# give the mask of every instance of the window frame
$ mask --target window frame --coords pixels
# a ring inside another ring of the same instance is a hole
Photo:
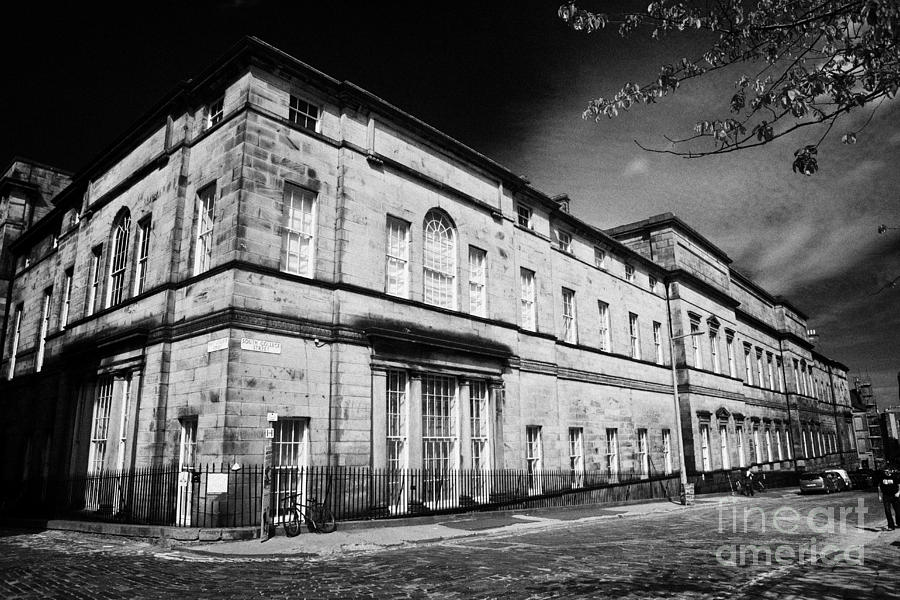
[[[574,344],[578,343],[576,302],[575,295],[575,291],[568,288],[562,287],[562,305],[563,309],[562,313],[563,323],[563,341]]]
[[[86,315],[91,316],[97,312],[97,305],[100,295],[103,249],[103,244],[92,247],[91,256],[91,261],[89,267],[89,283],[87,291],[86,307]]]
[[[74,275],[74,267],[71,266],[64,270],[63,293],[61,300],[59,323],[59,331],[64,331],[67,325],[71,307],[71,297]]]
[[[150,233],[152,225],[152,220],[150,215],[138,220],[137,227],[135,263],[133,290],[133,296],[137,296],[141,294],[145,291],[145,285],[149,260],[150,238]]]
[[[458,256],[459,236],[454,222],[443,211],[431,210],[426,214],[423,226],[423,258],[422,262],[423,278],[423,303],[448,310],[458,310],[458,281],[459,261]],[[441,303],[441,298],[447,298],[449,303]]]
[[[88,466],[88,475],[98,474],[104,472],[109,434],[109,424],[115,384],[114,378],[110,375],[105,375],[97,380],[94,392],[94,398],[92,414]]]
[[[662,365],[664,362],[664,355],[662,345],[662,324],[659,322],[653,321],[653,337],[655,352],[656,364]]]
[[[662,447],[664,466],[664,474],[669,475],[674,472],[672,459],[671,438],[671,430],[665,427],[662,431]]]
[[[618,475],[620,471],[619,464],[619,455],[618,428],[606,428],[606,462],[608,478],[610,482],[614,482],[618,480]]]
[[[573,237],[571,233],[562,229],[558,228],[555,231],[558,249],[568,254],[573,254]]]
[[[469,416],[470,422],[471,468],[475,471],[489,471],[492,467],[491,444],[490,411],[490,389],[486,380],[469,380]]]
[[[776,366],[778,385],[778,390],[781,394],[786,392],[786,386],[784,374],[784,367],[782,358],[780,356],[776,356]]]
[[[744,383],[751,386],[754,384],[753,379],[753,369],[751,361],[753,349],[750,344],[744,343],[745,371],[745,379]]]
[[[487,317],[487,292],[486,288],[487,276],[487,251],[472,245],[469,245],[468,259],[469,271],[469,313],[476,316]]]
[[[199,420],[198,415],[191,415],[182,417],[178,419],[180,427],[179,450],[179,471],[192,471],[199,465],[197,457],[197,440]]]
[[[756,374],[758,378],[758,387],[763,388],[765,387],[765,383],[763,361],[763,350],[760,348],[755,348],[756,366]]]
[[[408,468],[408,434],[409,378],[405,370],[392,369],[386,372],[385,388],[385,405],[386,427],[385,431],[386,447],[385,453],[386,469],[390,471],[397,471]]]
[[[639,474],[643,477],[650,477],[650,471],[649,442],[648,430],[645,428],[637,428],[637,442],[635,455],[639,468]]]
[[[410,261],[411,223],[389,214],[386,217],[385,282],[385,293],[396,297],[409,298],[410,286]],[[398,287],[392,287],[392,273],[399,274],[395,279],[402,284]],[[400,266],[399,271],[391,271],[394,266]]]
[[[286,273],[309,278],[314,277],[318,223],[318,193],[307,188],[285,181],[282,199],[282,243],[281,270]],[[296,257],[296,269],[291,261]],[[303,251],[306,247],[306,256],[304,262]]]
[[[597,246],[594,246],[594,261],[595,267],[603,270],[607,270],[607,254],[606,250]]]
[[[421,430],[422,468],[423,472],[444,473],[459,467],[458,460],[459,429],[458,424],[458,383],[455,377],[438,374],[428,373],[421,376]],[[443,479],[439,475],[434,477],[425,477],[425,495],[428,501],[435,501],[444,497]]]
[[[728,441],[728,437],[727,424],[719,423],[720,449],[720,455],[722,463],[722,469],[727,470],[731,469],[730,462],[730,449]]]
[[[712,470],[711,462],[710,441],[710,423],[702,423],[699,425],[701,446],[701,470],[704,472],[708,472]]]
[[[584,484],[584,458],[583,427],[568,427],[568,436],[569,468],[573,488],[581,488]]]
[[[641,361],[640,333],[639,316],[635,313],[629,312],[629,329],[631,358]]]
[[[742,468],[746,466],[745,444],[744,431],[744,427],[743,423],[737,423],[735,426],[735,436],[737,439],[738,467]]]
[[[609,304],[603,301],[598,299],[598,314],[600,321],[599,329],[600,341],[600,350],[607,352],[611,352],[611,344],[610,317]]]
[[[24,303],[19,303],[15,308],[13,323],[13,334],[11,340],[11,350],[8,365],[7,380],[12,380],[15,375],[16,360],[21,334],[21,326],[24,310]]]
[[[721,367],[719,359],[718,344],[718,329],[710,328],[708,333],[709,339],[711,358],[711,366],[713,373],[719,374],[721,371]]]
[[[533,209],[530,207],[520,202],[516,202],[516,224],[519,226],[534,231],[533,213]]]
[[[543,457],[542,426],[538,425],[526,425],[525,448],[525,461],[529,492],[531,494],[540,494],[542,489],[541,475],[543,468]]]
[[[629,263],[624,263],[624,277],[626,282],[635,283],[635,269],[633,265]]]
[[[778,427],[774,431],[774,441],[777,452],[777,460],[782,462],[783,458],[782,445],[781,431]]]
[[[39,372],[42,370],[45,357],[46,343],[47,336],[49,333],[49,328],[51,313],[53,288],[49,287],[44,290],[42,298],[42,310],[38,336],[38,344],[35,361],[35,372]]]
[[[522,329],[537,332],[537,307],[536,284],[536,276],[535,272],[524,267],[520,267],[520,320]]]
[[[290,93],[288,107],[288,121],[293,124],[307,130],[319,133],[320,129],[322,110],[321,106],[313,103],[302,97]],[[314,110],[315,114],[311,111]]]
[[[690,334],[694,364],[694,368],[699,370],[703,369],[703,358],[699,340],[700,326],[699,320],[692,318],[690,321]]]
[[[195,198],[193,249],[194,253],[192,271],[192,276],[197,276],[211,269],[215,223],[215,209],[217,190],[217,181],[212,181],[197,190]]]
[[[762,463],[762,449],[760,444],[759,429],[758,425],[754,425],[752,429],[753,442],[754,448],[754,460],[757,464]]]
[[[736,361],[734,349],[734,333],[726,331],[726,351],[729,371],[729,376],[733,378],[737,377]]]
[[[209,103],[206,108],[206,129],[211,128],[224,120],[224,101],[225,97],[224,94],[215,100]]]
[[[128,287],[127,283],[130,233],[131,222],[130,213],[123,209],[113,222],[113,229],[110,241],[109,270],[106,285],[106,296],[104,304],[105,309],[116,306],[125,300]]]

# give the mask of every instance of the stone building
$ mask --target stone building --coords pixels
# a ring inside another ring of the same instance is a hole
[[[269,447],[277,464],[447,468],[662,473],[678,470],[678,442],[684,437],[688,472],[707,472],[758,462],[770,470],[851,461],[846,367],[813,351],[804,313],[734,270],[724,252],[671,213],[603,232],[570,213],[568,197],[547,195],[500,165],[351,83],[338,81],[260,41],[249,37],[208,70],[171,94],[86,169],[73,175],[19,161],[4,175],[0,232],[16,226],[19,198],[27,202],[24,230],[1,238],[9,290],[4,317],[0,393],[5,481],[170,463],[260,462]],[[673,334],[683,436],[676,433],[669,337]]]

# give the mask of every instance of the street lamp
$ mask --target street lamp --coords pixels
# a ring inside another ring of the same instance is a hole
[[[682,505],[687,505],[687,496],[686,492],[688,483],[687,479],[681,418],[676,368],[674,340],[701,335],[705,333],[704,329],[677,336],[673,336],[671,314],[669,321],[669,342],[675,416],[677,438],[679,449],[680,475],[680,497]]]
[[[900,230],[900,227],[890,227],[883,224],[878,227],[877,233],[882,234],[889,230]]]

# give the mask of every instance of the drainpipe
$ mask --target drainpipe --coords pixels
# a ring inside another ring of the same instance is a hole
[[[680,474],[680,497],[683,504],[687,504],[686,490],[688,482],[687,478],[681,415],[678,388],[674,341],[674,331],[671,312],[669,286],[671,283],[667,278],[664,283],[666,294],[666,303],[669,334],[669,343],[674,405],[675,413],[675,426],[679,452]]]

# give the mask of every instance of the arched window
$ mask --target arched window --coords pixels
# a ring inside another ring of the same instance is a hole
[[[426,216],[424,224],[424,255],[423,259],[424,279],[424,302],[439,307],[451,309],[456,309],[456,273],[457,267],[456,238],[454,226],[447,216],[437,211],[431,211]]]
[[[109,278],[108,282],[106,307],[114,306],[122,301],[125,295],[128,257],[128,250],[130,226],[130,216],[127,210],[122,210],[114,221],[110,247],[111,249]]]

